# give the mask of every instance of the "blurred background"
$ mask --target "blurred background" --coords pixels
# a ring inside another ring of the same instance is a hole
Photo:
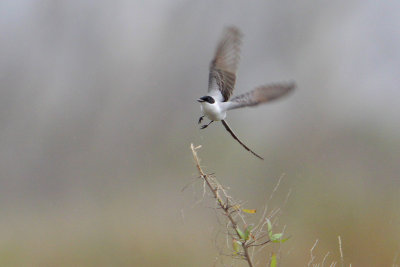
[[[245,202],[245,207],[263,210],[280,176],[284,176],[277,191],[268,203],[269,210],[280,209],[279,215],[274,218],[274,229],[285,232],[291,239],[280,247],[270,246],[256,257],[262,264],[273,250],[280,253],[280,266],[306,266],[310,260],[310,250],[317,239],[314,263],[320,263],[329,251],[326,264],[340,260],[338,238],[340,234],[346,266],[392,266],[400,263],[400,104],[400,34],[400,2],[346,1],[254,1],[250,2],[214,1],[16,1],[0,1],[0,266],[200,266],[227,265],[246,266],[242,262],[220,257],[214,241],[220,227],[210,201],[197,202],[202,198],[202,185],[197,179],[189,144],[202,145],[199,155],[206,170],[215,173],[222,184],[229,187],[232,196]],[[235,93],[242,93],[264,83],[296,81],[296,91],[285,99],[257,108],[230,112],[228,121],[239,137],[266,160],[260,161],[238,145],[220,125],[215,123],[201,131],[196,123],[201,113],[196,99],[205,94],[208,80],[208,66],[223,28],[235,24],[244,34],[242,51]],[[258,221],[260,214],[247,219]]]

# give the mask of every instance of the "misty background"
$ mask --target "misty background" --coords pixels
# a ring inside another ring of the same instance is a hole
[[[280,266],[306,266],[310,259],[310,250],[317,238],[318,244],[314,251],[318,263],[330,251],[327,262],[340,261],[337,235],[341,236],[345,262],[354,266],[391,266],[399,263],[400,241],[400,33],[400,2],[344,1],[249,1],[36,1],[0,1],[0,265],[5,266],[208,266],[222,264],[213,239],[220,226],[208,201],[197,203],[202,195],[202,185],[197,180],[189,144],[202,145],[199,155],[206,170],[215,173],[222,184],[229,187],[232,196],[245,202],[248,208],[262,210],[279,178],[284,175],[275,197],[267,205],[281,209],[274,226],[277,231],[284,229],[291,239],[280,247]],[[209,64],[224,27],[231,25],[239,27],[244,35],[235,94],[243,93],[265,83],[295,81],[298,87],[288,97],[261,107],[229,112],[227,120],[239,137],[266,160],[261,162],[237,144],[219,123],[214,123],[205,130],[199,130],[197,121],[201,113],[196,99],[204,95],[207,89]],[[277,251],[279,247],[271,245],[259,259],[268,259],[270,251]],[[231,260],[224,258],[224,264],[232,264]]]

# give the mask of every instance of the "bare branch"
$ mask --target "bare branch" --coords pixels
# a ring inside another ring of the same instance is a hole
[[[225,190],[212,175],[206,174],[202,169],[200,165],[200,160],[197,155],[197,150],[202,146],[195,147],[191,143],[191,148],[196,167],[201,177],[204,181],[207,186],[210,190],[216,200],[217,205],[223,212],[224,216],[226,216],[229,222],[229,224],[234,231],[236,236],[236,240],[240,240],[240,242],[243,252],[237,254],[245,259],[250,267],[254,266],[251,258],[249,254],[249,246],[247,240],[242,240],[242,235],[238,227],[238,223],[234,216],[234,212],[230,211],[230,208],[237,205],[235,201],[233,201],[231,197],[227,195]],[[241,215],[239,211],[235,214],[240,216],[243,221],[245,221]]]

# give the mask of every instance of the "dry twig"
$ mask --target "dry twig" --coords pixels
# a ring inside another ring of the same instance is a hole
[[[218,182],[212,175],[206,174],[202,169],[200,165],[200,159],[198,158],[196,150],[202,146],[195,147],[191,143],[191,148],[193,155],[194,160],[200,177],[204,180],[207,186],[210,190],[216,200],[218,207],[222,210],[223,214],[227,217],[229,221],[229,225],[234,231],[233,237],[233,242],[237,242],[241,245],[243,252],[238,252],[238,255],[242,256],[247,262],[250,267],[254,267],[251,257],[249,253],[249,248],[252,242],[248,242],[251,240],[243,240],[243,234],[239,228],[238,224],[239,224],[234,215],[240,213],[238,206],[226,192],[223,188]],[[266,241],[261,245],[264,245],[270,241]]]

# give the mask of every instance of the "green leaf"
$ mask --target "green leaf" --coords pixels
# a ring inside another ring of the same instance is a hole
[[[256,209],[242,209],[243,212],[247,213],[252,214],[256,213]]]
[[[272,242],[277,243],[282,243],[286,242],[289,238],[282,239],[282,237],[283,233],[275,233],[277,234],[273,234],[271,238],[270,238]]]
[[[270,239],[272,239],[272,225],[269,219],[267,218],[266,217],[267,224],[267,228]]]
[[[250,234],[253,227],[254,226],[250,225],[246,227],[244,235],[244,240],[247,240],[245,241],[249,240]]]
[[[272,234],[270,237],[271,241],[273,241],[280,240],[282,237],[283,233],[274,233],[276,234]]]
[[[235,239],[234,238],[232,242],[233,248],[236,254],[240,251],[240,242]]]
[[[286,242],[289,238],[282,239],[283,233],[277,233],[273,234],[272,229],[272,225],[269,219],[266,219],[267,223],[267,228],[269,237],[271,241],[271,242],[278,243],[282,243]]]
[[[270,267],[276,267],[277,265],[277,258],[275,253],[272,253],[270,260]]]
[[[239,227],[237,227],[236,231],[237,229],[237,232],[242,240],[245,240],[245,234],[241,231]]]

